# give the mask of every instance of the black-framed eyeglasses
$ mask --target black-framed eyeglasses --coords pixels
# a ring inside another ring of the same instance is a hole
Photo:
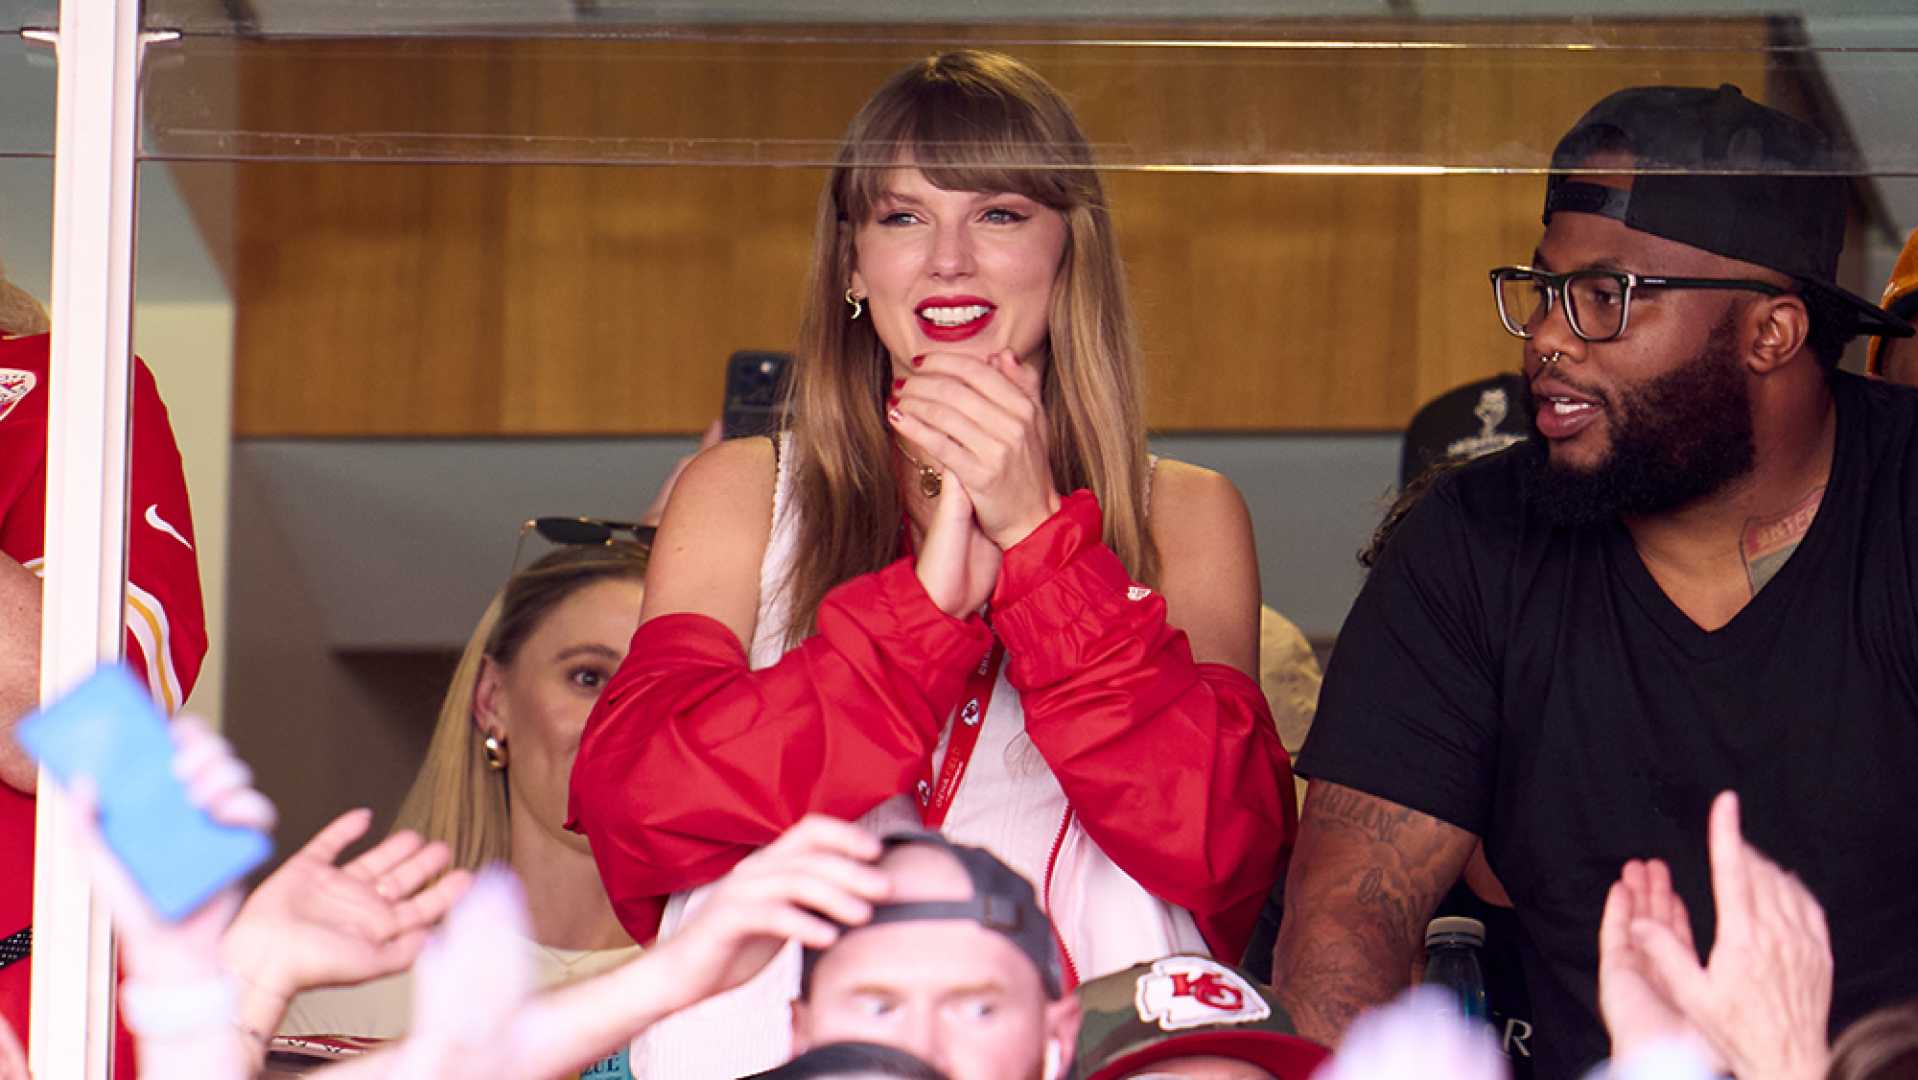
[[[611,545],[620,534],[628,535],[634,542],[650,548],[656,536],[657,527],[638,523],[583,517],[548,516],[525,520],[519,531],[510,575],[518,571],[524,543],[529,533],[536,533],[552,544],[574,546]]]
[[[1702,289],[1755,291],[1770,296],[1783,295],[1790,291],[1767,282],[1751,279],[1653,276],[1603,269],[1585,269],[1559,274],[1524,266],[1505,266],[1489,271],[1501,323],[1510,334],[1523,339],[1533,338],[1533,328],[1548,317],[1555,301],[1562,296],[1569,326],[1578,338],[1591,344],[1616,340],[1627,331],[1632,295],[1639,289]]]

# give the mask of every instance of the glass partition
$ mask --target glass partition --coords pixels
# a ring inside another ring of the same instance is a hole
[[[329,760],[325,781],[390,810],[423,740],[450,656],[503,576],[520,520],[544,512],[633,517],[721,403],[724,360],[733,350],[792,346],[818,190],[849,117],[901,65],[946,47],[989,47],[1024,59],[1066,93],[1088,133],[1108,186],[1147,349],[1149,417],[1165,448],[1235,469],[1259,520],[1267,599],[1329,640],[1359,580],[1349,558],[1392,482],[1398,431],[1416,407],[1448,388],[1517,363],[1484,281],[1488,266],[1525,260],[1538,234],[1541,176],[1558,135],[1594,100],[1629,84],[1728,82],[1819,123],[1835,136],[1856,200],[1846,282],[1870,295],[1917,218],[1918,143],[1896,136],[1918,72],[1918,25],[1899,15],[1749,15],[1730,8],[1661,6],[1602,20],[1539,6],[1517,15],[1455,3],[1414,17],[1381,4],[1325,4],[1283,20],[1250,3],[985,5],[961,22],[928,5],[769,4],[411,2],[153,0],[146,25],[184,33],[151,55],[144,97],[143,185],[172,193],[142,216],[141,323],[202,303],[195,363],[214,371],[230,349],[231,420],[225,644],[275,654],[227,666],[226,704],[244,746],[264,752],[290,739],[289,772]],[[326,716],[284,698],[291,667],[311,669]],[[289,814],[290,832],[309,829],[336,805]],[[354,714],[384,711],[404,719],[361,730]]]
[[[819,190],[850,116],[893,70],[939,49],[985,47],[1022,58],[1064,91],[1089,134],[1107,185],[1146,352],[1148,413],[1159,451],[1223,469],[1245,492],[1258,530],[1265,598],[1322,646],[1334,636],[1361,579],[1353,557],[1396,480],[1400,431],[1417,407],[1453,386],[1516,366],[1519,350],[1497,323],[1485,271],[1532,253],[1551,147],[1583,110],[1611,90],[1644,83],[1735,84],[1832,132],[1854,197],[1844,283],[1874,297],[1904,236],[1918,223],[1918,145],[1905,134],[1918,85],[1918,21],[1889,10],[1866,20],[1816,11],[1770,17],[1660,3],[1601,20],[1538,5],[1517,16],[1460,5],[1329,4],[1281,21],[1253,3],[970,5],[981,17],[958,23],[858,4],[290,0],[151,0],[145,24],[184,35],[151,51],[144,89],[136,343],[158,378],[185,453],[211,646],[193,704],[220,717],[282,811],[282,853],[350,805],[374,805],[383,832],[418,767],[460,649],[512,566],[523,520],[546,513],[634,520],[722,404],[728,355],[794,345]],[[0,178],[44,168],[51,124],[0,127]],[[0,75],[45,71],[33,49],[0,36]],[[9,266],[24,266],[23,238],[1,221]]]
[[[601,17],[585,24],[513,29],[453,25],[408,33],[273,37],[190,34],[151,76],[145,154],[152,158],[442,163],[811,166],[831,164],[845,124],[869,91],[905,63],[942,48],[970,46],[1000,50],[1033,63],[1070,96],[1106,169],[1338,175],[1533,172],[1544,168],[1557,133],[1588,103],[1622,85],[1737,82],[1755,96],[1799,95],[1822,109],[1835,81],[1846,88],[1848,111],[1868,113],[1896,102],[1913,43],[1818,49],[1794,19],[1592,19],[1030,21],[1024,24],[648,24]],[[1846,172],[1897,174],[1918,170],[1918,149],[1906,142],[1840,162]]]

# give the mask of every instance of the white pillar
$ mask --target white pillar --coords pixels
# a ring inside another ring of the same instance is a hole
[[[122,650],[130,336],[140,35],[138,0],[61,0],[58,36],[58,100],[56,116],[51,297],[52,335],[48,429],[46,566],[43,602],[41,697],[57,695]],[[69,806],[43,771],[38,792],[30,1066],[37,1080],[104,1080],[108,1075],[113,993],[112,947],[104,908],[91,893],[84,861],[67,841]]]

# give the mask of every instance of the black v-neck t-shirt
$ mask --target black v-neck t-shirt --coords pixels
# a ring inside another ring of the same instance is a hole
[[[1534,1059],[1540,1077],[1573,1076],[1608,1051],[1596,1004],[1597,931],[1605,894],[1627,858],[1658,857],[1669,862],[1704,953],[1715,928],[1706,845],[1706,810],[1718,790],[1738,790],[1748,839],[1808,885],[1827,910],[1836,962],[1833,1028],[1918,992],[1918,631],[1918,391],[1839,373],[1832,378],[1838,424],[1831,477],[1809,532],[1775,577],[1721,630],[1706,632],[1675,606],[1648,572],[1622,524],[1555,529],[1530,510],[1520,487],[1529,444],[1487,457],[1440,481],[1400,524],[1347,619],[1328,667],[1321,703],[1298,770],[1427,813],[1478,835],[1517,908],[1534,1011]]]

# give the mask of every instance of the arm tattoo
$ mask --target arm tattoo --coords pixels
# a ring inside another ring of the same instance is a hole
[[[1320,822],[1329,828],[1349,829],[1370,837],[1374,843],[1392,844],[1414,812],[1347,788],[1331,787],[1314,804]]]
[[[1335,785],[1316,783],[1309,789],[1301,829],[1287,881],[1284,916],[1275,953],[1273,986],[1301,1033],[1332,1045],[1359,1011],[1386,1000],[1407,983],[1430,911],[1458,876],[1475,842],[1466,831],[1388,801]]]

